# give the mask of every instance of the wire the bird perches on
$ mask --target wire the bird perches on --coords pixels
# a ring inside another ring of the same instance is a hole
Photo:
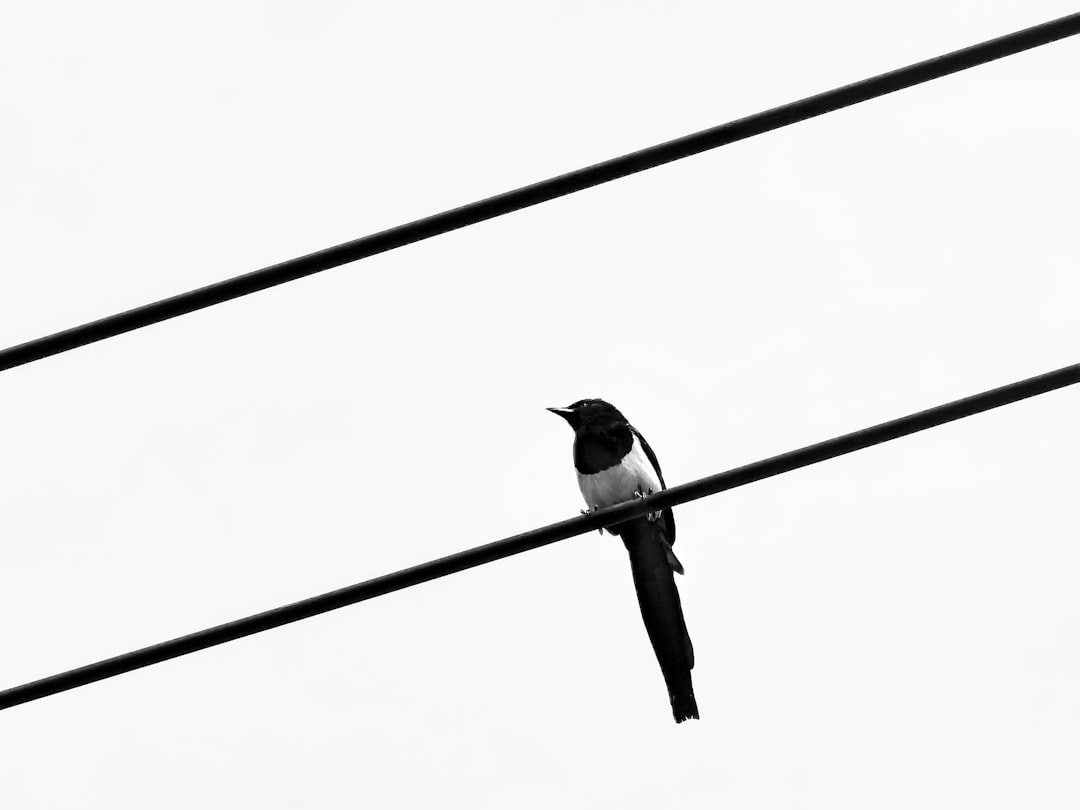
[[[147,647],[2,691],[0,695],[0,709],[8,708],[327,612],[527,551],[663,508],[671,507],[741,486],[1080,382],[1080,364],[1076,364],[812,445],[671,488],[652,495],[533,530],[383,576]]]

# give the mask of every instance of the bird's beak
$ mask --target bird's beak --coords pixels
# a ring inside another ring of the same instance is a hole
[[[571,408],[546,408],[551,412],[560,416],[569,422],[573,416],[574,412]]]

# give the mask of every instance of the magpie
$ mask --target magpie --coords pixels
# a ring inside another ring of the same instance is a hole
[[[675,528],[672,512],[669,508],[604,528],[621,538],[629,554],[631,569],[642,617],[666,684],[675,721],[679,723],[700,716],[691,680],[694,655],[673,573],[684,574],[683,567],[674,554]],[[601,399],[582,399],[564,408],[547,409],[567,421],[575,433],[573,455],[579,487],[588,507],[584,513],[635,498],[641,498],[666,487],[655,453],[645,439],[614,406]]]

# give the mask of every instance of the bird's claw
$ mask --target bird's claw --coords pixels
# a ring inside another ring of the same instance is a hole
[[[649,495],[653,495],[654,490],[650,487],[645,493],[639,489],[633,492],[633,497],[636,499],[643,499]],[[651,512],[646,514],[646,517],[649,522],[654,522],[658,520],[660,516],[660,512]]]
[[[588,508],[580,510],[580,513],[585,516],[589,515],[598,510],[600,508],[595,504],[592,509],[588,509]],[[598,530],[601,535],[603,535],[604,531],[603,527],[600,527]]]

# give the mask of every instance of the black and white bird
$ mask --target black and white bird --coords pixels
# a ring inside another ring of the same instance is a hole
[[[611,533],[620,536],[629,554],[633,578],[644,623],[665,680],[676,723],[700,717],[691,681],[694,656],[673,574],[683,572],[683,567],[674,554],[675,526],[671,509],[606,527]],[[589,510],[606,507],[665,489],[664,480],[655,454],[645,439],[614,406],[600,399],[582,399],[565,408],[548,408],[568,422],[575,432],[573,454],[579,487]]]

